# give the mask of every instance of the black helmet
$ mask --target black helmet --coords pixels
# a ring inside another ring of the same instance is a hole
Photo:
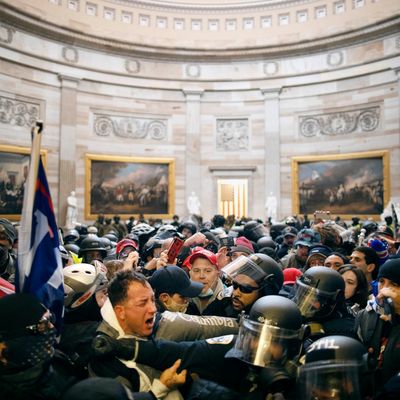
[[[64,239],[64,243],[67,244],[76,242],[79,238],[80,236],[77,230],[76,229],[72,229],[68,231],[67,231],[63,239]]]
[[[329,316],[333,312],[337,305],[341,305],[344,301],[344,295],[345,283],[341,274],[334,270],[326,267],[316,266],[308,269],[302,276],[297,279],[294,289],[294,296],[293,300],[298,306],[302,314],[306,318],[321,318]]]
[[[283,284],[284,279],[282,270],[278,263],[274,259],[267,255],[262,253],[257,253],[249,256],[248,258],[260,267],[266,275],[263,279],[263,281],[260,285],[262,289],[263,296],[268,295],[278,294]]]
[[[243,235],[248,239],[251,241],[256,242],[262,237],[265,236],[266,232],[264,226],[259,222],[254,220],[247,222],[244,226],[243,231]]]
[[[270,235],[273,240],[275,240],[281,233],[284,228],[288,226],[285,224],[279,223],[281,224],[275,224],[270,227]]]
[[[157,248],[161,248],[162,246],[163,240],[159,240],[155,238],[151,238],[150,240],[145,243],[142,249],[140,254],[142,259],[146,262],[147,262],[147,257],[153,257],[153,250]]]
[[[263,367],[282,366],[299,353],[302,336],[302,316],[297,306],[290,300],[280,296],[271,295],[262,297],[255,302],[251,308],[249,315],[241,318],[239,332],[233,349],[226,356],[238,358],[252,365]]]
[[[365,229],[365,236],[367,236],[374,232],[376,232],[378,229],[378,224],[374,221],[367,221],[362,224],[362,229]]]
[[[107,251],[104,245],[98,236],[87,236],[81,243],[80,249],[78,254],[80,258],[81,257],[84,256],[86,252],[91,251],[95,251],[95,250],[99,251],[104,259],[107,255]]]
[[[275,250],[276,248],[276,244],[272,238],[268,236],[261,236],[257,241],[257,245],[259,249],[266,247],[269,247]]]
[[[101,237],[109,239],[112,243],[113,242],[117,243],[118,241],[118,236],[117,234],[112,232],[109,232]]]
[[[365,382],[361,382],[361,376],[369,374],[369,358],[367,349],[357,340],[346,336],[328,336],[315,341],[308,349],[305,358],[305,363],[301,368],[298,382],[299,386],[300,398],[304,399],[319,398],[325,398],[326,394],[330,399],[351,400],[365,398],[361,393],[366,386]]]
[[[70,244],[65,244],[64,247],[67,251],[73,253],[77,255],[79,254],[80,247],[77,245],[73,243],[68,243]]]
[[[182,233],[183,229],[185,228],[191,231],[192,235],[193,235],[197,232],[197,228],[195,224],[195,223],[188,221],[187,222],[181,223],[178,228],[177,231],[180,233]]]

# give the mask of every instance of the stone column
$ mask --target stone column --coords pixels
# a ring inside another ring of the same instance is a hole
[[[77,125],[77,91],[79,79],[63,75],[59,75],[61,87],[60,133],[59,178],[59,188],[58,221],[60,226],[64,228],[67,209],[67,198],[71,192],[76,190],[76,147]],[[83,217],[82,213],[84,205],[82,198],[78,193],[78,221],[82,221]]]
[[[185,209],[187,212],[187,200],[191,192],[195,192],[199,199],[201,204],[205,204],[201,197],[201,172],[200,137],[201,133],[200,126],[200,109],[201,105],[200,100],[204,90],[198,89],[183,89],[183,92],[186,97],[186,157],[185,180]],[[201,210],[203,214],[205,210]]]
[[[264,203],[266,206],[267,198],[271,196],[276,198],[277,208],[276,212],[278,221],[281,216],[280,213],[280,200],[281,196],[280,187],[280,123],[279,96],[281,89],[280,87],[276,88],[260,89],[264,97],[264,123],[265,149],[265,161],[264,165],[265,173],[265,182]]]

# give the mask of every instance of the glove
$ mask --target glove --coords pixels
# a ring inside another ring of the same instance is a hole
[[[94,339],[92,343],[92,349],[96,355],[102,357],[110,355],[126,360],[130,360],[134,358],[137,350],[137,341],[134,339],[115,339],[109,336],[103,335],[97,335]]]

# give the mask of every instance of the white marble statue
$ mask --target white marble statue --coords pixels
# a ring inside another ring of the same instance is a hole
[[[197,196],[193,190],[187,200],[187,207],[190,215],[200,215],[200,211],[201,205],[199,200]]]
[[[272,221],[276,221],[277,215],[277,199],[273,194],[273,192],[270,192],[270,195],[267,197],[265,206],[266,210],[267,217],[270,217]]]
[[[66,226],[68,229],[72,229],[76,226],[77,222],[77,199],[75,196],[75,191],[72,191],[68,197],[67,198],[67,205],[66,222]]]

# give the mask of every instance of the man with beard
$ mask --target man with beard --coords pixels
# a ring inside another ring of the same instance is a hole
[[[295,251],[289,253],[281,259],[281,261],[283,268],[292,268],[303,269],[305,266],[307,260],[310,247],[314,245],[321,244],[321,235],[312,229],[303,229],[297,234],[297,239],[294,243],[294,247]]]
[[[247,312],[256,300],[263,296],[278,294],[283,284],[283,274],[277,262],[267,255],[261,253],[257,253],[248,257],[242,256],[225,266],[221,271],[231,282],[233,290],[230,296],[215,300],[204,310],[203,315],[213,315],[236,318],[243,311]]]

